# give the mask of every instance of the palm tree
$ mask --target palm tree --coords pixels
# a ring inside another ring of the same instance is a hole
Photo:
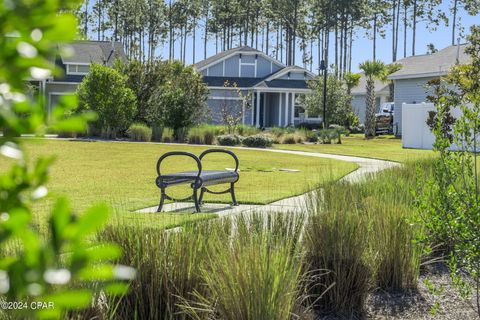
[[[360,64],[359,68],[364,72],[366,79],[366,107],[365,130],[365,138],[369,139],[374,137],[376,132],[375,105],[375,80],[384,78],[386,70],[386,66],[383,62],[376,60],[366,61]]]
[[[350,95],[351,95],[351,90],[359,85],[361,75],[357,73],[347,72],[344,76],[344,80],[347,87],[347,94]]]
[[[402,68],[402,65],[398,63],[391,63],[393,64],[386,65],[384,74],[382,75],[381,80],[386,83],[388,82],[389,90],[389,102],[393,102],[394,100],[394,81],[392,80],[388,80],[389,75],[398,71]]]

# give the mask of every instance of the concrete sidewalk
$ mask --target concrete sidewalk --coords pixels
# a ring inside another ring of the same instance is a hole
[[[277,212],[281,211],[296,212],[304,212],[306,208],[309,192],[302,195],[281,200],[265,205],[246,205],[232,206],[224,204],[215,204],[207,203],[202,206],[202,212],[215,213],[221,217],[231,215],[235,215],[240,213],[255,212]],[[262,151],[268,152],[289,154],[306,156],[311,157],[325,158],[356,163],[360,168],[350,173],[340,180],[352,183],[357,183],[371,174],[377,173],[383,170],[402,165],[394,162],[375,159],[329,154],[297,151],[270,149],[262,149]],[[193,203],[183,202],[164,204],[163,212],[177,213],[194,212],[195,210]],[[157,211],[157,206],[135,211],[142,213],[153,213]]]

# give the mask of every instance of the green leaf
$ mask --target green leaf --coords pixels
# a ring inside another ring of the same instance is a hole
[[[123,295],[127,293],[129,288],[129,284],[122,282],[116,282],[106,285],[104,288],[104,290],[107,295],[111,295],[116,296]]]
[[[93,262],[118,259],[121,256],[122,252],[121,248],[117,245],[113,244],[104,244],[97,246],[87,249],[86,254],[87,258],[92,262]]]
[[[96,232],[98,230],[106,223],[110,214],[109,208],[104,204],[99,204],[94,206],[89,209],[81,216],[75,224],[71,224],[66,232],[72,240],[78,240]]]
[[[81,309],[87,307],[91,302],[92,294],[89,290],[85,289],[86,290],[75,290],[59,292],[49,296],[42,297],[39,301],[54,302],[55,308]]]

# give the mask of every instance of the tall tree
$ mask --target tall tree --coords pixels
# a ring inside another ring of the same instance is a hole
[[[450,9],[452,16],[452,40],[451,44],[455,46],[456,40],[456,34],[459,27],[459,23],[458,14],[461,9],[463,9],[469,14],[473,16],[479,14],[480,10],[480,0],[452,0],[451,3]]]
[[[368,139],[373,138],[376,134],[376,122],[375,115],[376,111],[375,109],[376,105],[375,82],[376,79],[380,79],[384,76],[386,68],[385,64],[383,62],[376,60],[366,61],[360,64],[359,68],[364,72],[366,79],[366,106],[365,129],[365,138]]]

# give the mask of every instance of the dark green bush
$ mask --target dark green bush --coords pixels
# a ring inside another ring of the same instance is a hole
[[[319,131],[318,132],[319,143],[326,144],[332,144],[332,141],[338,139],[339,134],[337,130],[333,129],[323,129]]]
[[[240,145],[242,142],[242,137],[237,135],[221,135],[216,138],[218,144],[222,146],[233,146]]]
[[[131,125],[127,131],[127,135],[128,135],[131,141],[150,142],[152,137],[152,129],[145,125],[140,123],[136,123]]]
[[[269,137],[265,135],[261,134],[251,136],[247,137],[242,140],[243,145],[249,147],[264,148],[272,146],[273,142],[273,140]]]

